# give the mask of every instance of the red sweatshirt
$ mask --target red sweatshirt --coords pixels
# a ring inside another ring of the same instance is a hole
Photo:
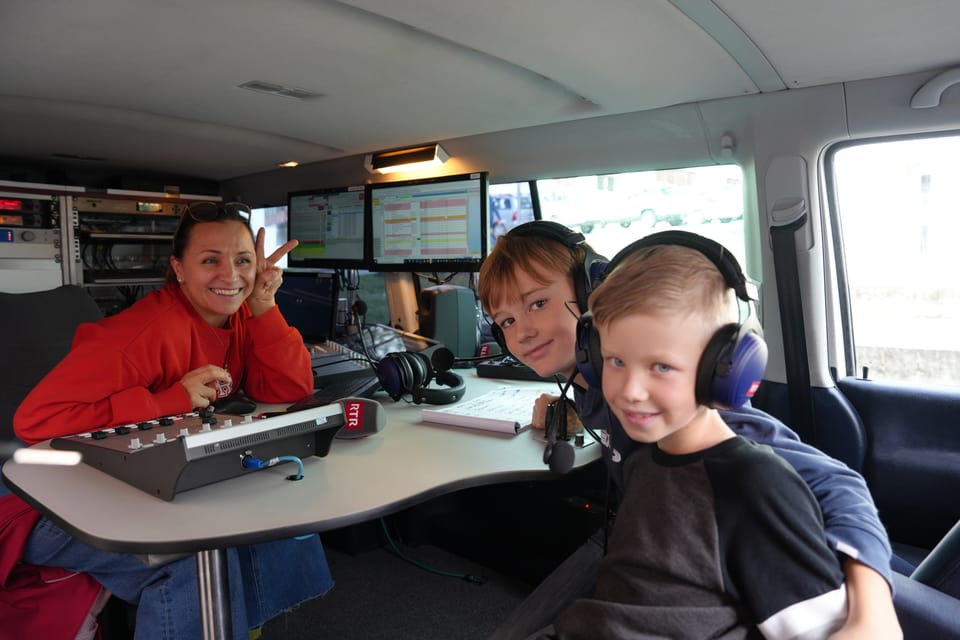
[[[94,323],[85,323],[77,330],[70,353],[32,390],[14,415],[14,428],[18,437],[29,444],[56,437],[192,411],[187,390],[178,382],[185,373],[204,365],[228,366],[235,391],[241,389],[253,400],[271,403],[298,401],[314,390],[310,357],[297,330],[288,325],[276,307],[254,318],[245,304],[230,318],[225,329],[215,328],[203,321],[175,284],[168,284],[158,291],[152,292],[121,313]]]

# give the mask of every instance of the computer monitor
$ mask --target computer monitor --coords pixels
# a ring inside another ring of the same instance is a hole
[[[276,294],[276,303],[287,322],[298,330],[305,341],[319,343],[336,338],[337,332],[337,311],[339,291],[338,280],[335,273],[319,271],[315,272],[307,271],[302,272],[285,270],[281,287]]]
[[[287,255],[289,268],[342,269],[366,268],[367,264],[364,215],[366,194],[364,185],[309,190],[288,194],[288,238],[298,240],[300,244]]]
[[[447,272],[478,271],[487,250],[488,173],[484,172],[403,181],[368,184],[367,219],[370,263],[368,269],[383,271],[442,271]]]

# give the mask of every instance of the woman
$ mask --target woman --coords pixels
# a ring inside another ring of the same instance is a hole
[[[298,244],[293,239],[265,258],[263,229],[254,237],[248,223],[249,208],[242,204],[202,202],[188,206],[175,233],[167,283],[119,314],[79,328],[70,353],[33,390],[18,409],[13,422],[18,437],[30,444],[54,437],[183,413],[206,406],[238,391],[260,402],[293,402],[311,393],[313,384],[309,355],[298,332],[286,324],[273,298],[282,283],[282,271],[274,264]],[[133,556],[100,551],[75,540],[46,518],[39,518],[23,547],[22,562],[86,573],[119,598],[137,604],[136,639],[199,639],[201,632],[195,561],[191,556],[159,568],[148,568]],[[247,639],[248,629],[304,601],[324,593],[333,585],[317,535],[228,550],[233,634],[238,640]]]

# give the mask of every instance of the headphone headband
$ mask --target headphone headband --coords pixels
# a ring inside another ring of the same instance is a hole
[[[668,245],[676,245],[696,250],[710,260],[721,274],[728,287],[734,290],[738,298],[746,302],[752,299],[748,290],[747,279],[738,261],[724,246],[712,239],[691,232],[678,230],[666,230],[649,235],[637,240],[620,250],[609,263],[598,281],[598,285],[629,255],[645,247]]]

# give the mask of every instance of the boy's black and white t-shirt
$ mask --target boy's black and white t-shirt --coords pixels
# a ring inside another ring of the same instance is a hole
[[[818,504],[797,473],[767,447],[737,436],[699,453],[674,456],[652,446],[639,449],[625,461],[624,472],[625,488],[607,554],[603,560],[594,597],[577,600],[558,619],[554,628],[560,638],[823,638],[842,625],[846,616],[846,592],[838,558],[826,543]]]

